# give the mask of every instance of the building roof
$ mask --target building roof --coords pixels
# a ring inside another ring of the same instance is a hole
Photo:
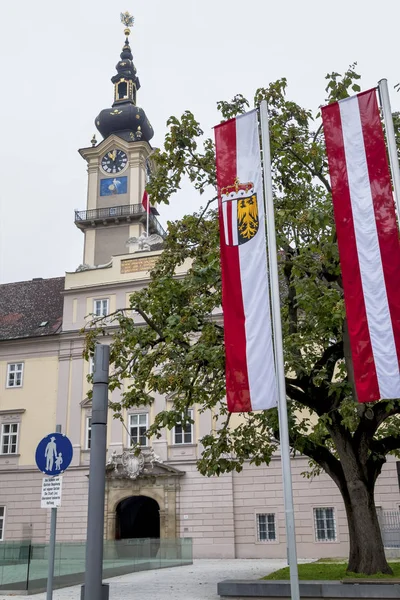
[[[0,340],[5,340],[53,335],[61,331],[63,308],[64,277],[47,279],[38,278],[28,281],[0,284]]]

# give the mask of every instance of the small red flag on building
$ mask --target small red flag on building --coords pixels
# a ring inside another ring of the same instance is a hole
[[[150,214],[151,213],[151,209],[150,204],[148,192],[145,190],[143,194],[142,203],[142,205],[145,211]]]
[[[143,194],[142,201],[142,205],[144,209],[148,214],[159,215],[159,213],[155,206],[153,206],[150,202],[149,196],[147,191],[145,190]]]
[[[277,391],[274,356],[272,341],[265,225],[265,219],[257,111],[252,111],[215,127],[217,182],[218,186],[221,266],[222,274],[222,301],[226,365],[226,389],[229,412],[244,412],[271,408],[277,406]]]
[[[400,271],[400,248],[396,217],[384,137],[375,90],[373,89],[323,107],[322,113],[330,175],[346,310],[357,398],[360,403],[400,397],[400,295],[399,291]]]

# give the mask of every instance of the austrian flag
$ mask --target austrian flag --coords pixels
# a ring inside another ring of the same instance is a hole
[[[400,398],[400,374],[399,370],[400,352],[400,245],[385,144],[375,89],[327,106],[322,109],[323,122],[331,181],[334,210],[347,318],[357,396],[358,402],[368,402],[381,399]]]
[[[246,412],[274,407],[277,403],[277,395],[270,311],[263,194],[257,112],[253,111],[215,127],[217,181],[219,202],[220,246],[222,281],[222,306],[223,310],[226,365],[226,388],[229,412]]]

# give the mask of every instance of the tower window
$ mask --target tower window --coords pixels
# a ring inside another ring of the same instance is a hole
[[[118,84],[117,99],[122,99],[127,98],[128,94],[127,83],[128,82],[122,81]]]

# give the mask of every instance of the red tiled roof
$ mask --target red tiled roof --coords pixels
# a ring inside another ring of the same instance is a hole
[[[0,340],[5,340],[52,335],[61,332],[63,308],[64,277],[47,279],[35,279],[28,281],[0,284]]]

